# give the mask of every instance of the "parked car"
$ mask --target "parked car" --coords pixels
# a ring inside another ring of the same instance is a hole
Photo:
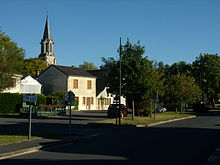
[[[156,112],[159,113],[167,111],[168,110],[164,107],[158,106],[156,108]]]
[[[119,110],[119,104],[112,104],[110,105],[109,105],[107,113],[107,117],[113,118],[116,117],[117,114]],[[126,117],[128,113],[128,111],[127,107],[123,104],[121,104],[120,116],[122,117]]]

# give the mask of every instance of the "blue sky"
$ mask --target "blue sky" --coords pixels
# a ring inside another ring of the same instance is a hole
[[[162,61],[167,64],[171,64],[182,60],[191,63],[201,53],[220,53],[220,0],[0,0],[0,27],[7,35],[21,47],[25,48],[25,58],[36,57],[40,54],[40,42],[42,38],[45,22],[47,9],[49,13],[50,28],[55,44],[55,51],[57,58],[57,64],[70,66],[73,65],[77,66],[85,61],[91,62],[98,66],[102,65],[101,57],[111,57],[118,58],[117,49],[119,45],[119,38],[122,37],[122,43],[125,43],[128,37],[131,43],[135,43],[139,40],[146,50],[145,55],[151,60]]]

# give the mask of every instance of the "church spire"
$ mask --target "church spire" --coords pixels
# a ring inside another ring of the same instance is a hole
[[[50,31],[49,23],[48,14],[47,14],[45,26],[43,37],[43,40],[42,38],[40,45],[41,43],[41,54],[37,57],[39,58],[46,61],[49,65],[56,65],[56,58],[54,52],[54,41],[52,39]]]
[[[50,29],[49,25],[48,14],[47,16],[45,26],[43,38],[44,40],[49,39],[51,39]]]

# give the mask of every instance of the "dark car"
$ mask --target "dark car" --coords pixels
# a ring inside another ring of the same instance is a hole
[[[119,104],[111,104],[108,109],[107,113],[107,117],[113,118],[117,116],[115,115],[118,115],[119,108]],[[121,104],[120,116],[122,117],[126,117],[128,113],[127,107],[123,104]]]

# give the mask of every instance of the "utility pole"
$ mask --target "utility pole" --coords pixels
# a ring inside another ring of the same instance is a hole
[[[29,102],[29,129],[28,133],[29,131],[28,136],[28,140],[31,140],[31,125],[32,121],[31,123],[32,113],[31,102]]]
[[[121,125],[121,115],[120,117],[121,113],[121,79],[122,75],[121,68],[121,48],[122,50],[121,46],[122,48],[121,42],[121,38],[120,36],[120,40],[119,53],[119,62],[120,66],[119,77],[119,120],[118,124]]]

